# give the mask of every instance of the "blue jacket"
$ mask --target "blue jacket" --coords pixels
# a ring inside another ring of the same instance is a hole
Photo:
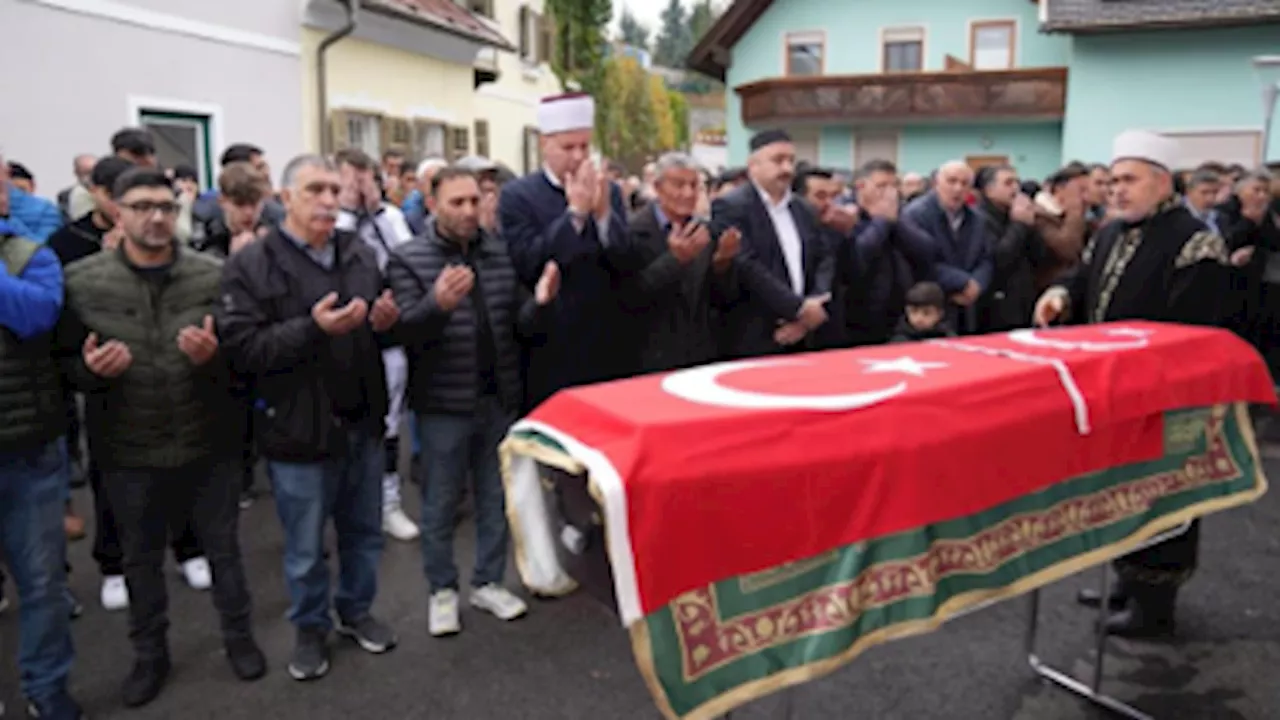
[[[974,209],[966,206],[961,209],[962,220],[958,229],[953,231],[946,213],[939,203],[935,193],[931,192],[910,202],[902,211],[901,223],[917,236],[929,237],[933,248],[933,271],[937,281],[948,295],[960,292],[972,278],[984,293],[991,285],[994,268],[992,250],[994,239],[987,223]]]
[[[63,222],[60,212],[55,204],[43,198],[29,194],[10,183],[8,191],[10,212],[9,220],[13,233],[42,243],[58,229],[62,226]]]
[[[56,255],[46,247],[41,247],[32,257],[18,277],[12,276],[0,265],[0,327],[9,330],[20,340],[25,340],[50,332],[56,324],[60,316],[63,303],[63,275],[61,265]],[[0,227],[0,235],[5,231]]]

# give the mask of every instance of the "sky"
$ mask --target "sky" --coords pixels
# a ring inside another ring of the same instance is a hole
[[[624,6],[630,9],[631,13],[646,27],[650,29],[651,36],[655,35],[660,23],[660,17],[662,9],[667,5],[667,0],[613,0],[614,10],[611,28],[616,34],[619,19],[622,13]]]

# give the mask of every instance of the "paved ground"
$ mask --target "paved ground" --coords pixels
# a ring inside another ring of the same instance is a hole
[[[624,634],[606,609],[583,596],[533,604],[531,616],[510,626],[474,613],[464,614],[464,633],[449,640],[433,640],[426,634],[424,587],[416,545],[390,545],[383,562],[378,612],[400,630],[401,646],[389,656],[371,657],[348,644],[339,645],[329,677],[306,686],[290,680],[283,669],[292,641],[280,568],[281,538],[269,499],[245,512],[242,535],[255,596],[259,636],[272,665],[270,675],[254,685],[236,683],[223,661],[209,598],[187,589],[175,575],[171,584],[175,673],[163,696],[152,706],[132,713],[120,707],[118,688],[129,666],[124,615],[106,613],[96,604],[97,582],[86,542],[73,547],[74,585],[89,609],[74,627],[79,655],[73,689],[94,719],[246,720],[264,718],[421,718],[433,720],[656,720],[658,716],[633,665]],[[1187,589],[1181,611],[1181,640],[1172,644],[1113,643],[1107,666],[1111,691],[1164,720],[1263,720],[1280,716],[1280,496],[1273,492],[1254,506],[1209,518],[1205,525],[1201,573]],[[736,720],[783,720],[789,701],[793,719],[1087,720],[1109,716],[1031,677],[1023,649],[1026,603],[1021,598],[958,620],[934,634],[877,648],[830,677],[800,688],[784,699],[766,699],[735,714]],[[1071,603],[1074,590],[1097,577],[1092,573],[1054,585],[1045,592],[1042,656],[1082,674],[1089,669],[1089,614]],[[0,619],[0,697],[13,711],[18,697],[15,669],[16,622],[12,612]],[[1280,459],[1269,462],[1272,477],[1280,477]],[[470,553],[469,538],[459,552]]]

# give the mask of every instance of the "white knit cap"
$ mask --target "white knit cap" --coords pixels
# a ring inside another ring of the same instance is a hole
[[[591,96],[583,94],[568,94],[544,98],[540,103],[537,112],[538,126],[541,134],[548,135],[577,130],[591,130],[594,126],[595,105]]]
[[[1122,160],[1141,160],[1154,164],[1171,171],[1180,164],[1180,147],[1177,140],[1148,131],[1140,130],[1128,130],[1117,135],[1113,143],[1112,164]]]

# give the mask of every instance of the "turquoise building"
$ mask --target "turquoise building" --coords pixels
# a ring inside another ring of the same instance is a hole
[[[1254,70],[1253,57],[1280,54],[1280,2],[1252,0],[798,0],[735,0],[689,55],[690,67],[726,83],[726,128],[730,164],[745,162],[749,134],[763,127],[784,127],[795,137],[799,157],[836,168],[851,168],[873,158],[893,160],[903,171],[928,172],[949,159],[964,159],[974,166],[1008,161],[1026,177],[1044,177],[1068,160],[1106,161],[1113,136],[1124,129],[1142,128],[1180,138],[1186,167],[1211,159],[1254,166],[1264,159],[1280,160],[1280,116],[1273,124],[1271,147],[1264,152],[1262,81]]]

